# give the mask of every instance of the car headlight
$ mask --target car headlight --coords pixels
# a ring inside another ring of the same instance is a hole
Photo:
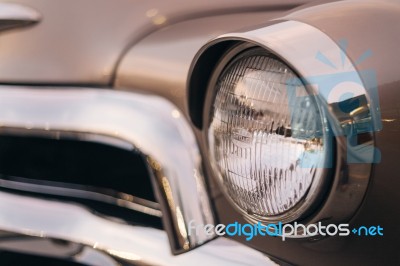
[[[326,120],[323,112],[318,106],[316,98],[309,94],[306,88],[293,70],[280,59],[261,48],[250,48],[233,57],[220,73],[215,83],[214,98],[209,119],[208,139],[211,162],[218,179],[228,196],[247,218],[253,221],[274,221],[289,222],[297,219],[313,206],[325,181],[326,173],[324,166],[329,161]]]

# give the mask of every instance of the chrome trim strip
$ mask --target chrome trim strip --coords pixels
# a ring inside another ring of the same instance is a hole
[[[162,212],[158,203],[135,197],[131,195],[119,192],[117,193],[118,197],[108,195],[104,193],[97,192],[66,187],[61,187],[60,184],[51,185],[51,182],[47,182],[46,185],[40,184],[35,184],[19,181],[0,179],[0,187],[31,192],[36,192],[51,195],[63,196],[75,198],[88,199],[106,203],[129,209],[149,215],[157,217],[162,217]]]
[[[0,132],[17,128],[26,135],[34,135],[41,134],[45,136],[54,135],[59,137],[61,132],[78,133],[82,136],[91,135],[107,136],[113,139],[120,139],[130,143],[146,157],[149,168],[153,174],[152,180],[158,200],[161,206],[164,225],[168,232],[173,252],[177,253],[191,249],[215,237],[204,234],[194,235],[188,235],[189,222],[193,221],[192,225],[215,223],[204,181],[201,156],[193,133],[187,121],[171,103],[161,97],[118,91],[99,89],[79,89],[57,88],[28,89],[23,87],[0,86]]]
[[[39,243],[35,246],[28,242],[24,245],[21,236],[21,242],[12,244],[0,235],[0,249],[4,249],[37,254],[44,256],[59,257],[63,255],[65,259],[68,259],[67,253],[75,261],[82,262],[89,265],[108,265],[120,265],[115,263],[115,258],[122,260],[130,265],[228,265],[276,265],[263,253],[229,239],[220,237],[203,245],[192,251],[175,256],[170,253],[168,239],[166,233],[162,230],[146,227],[134,226],[120,223],[97,216],[82,206],[73,204],[16,195],[10,193],[0,192],[0,230],[27,237],[27,241],[37,239],[55,239],[83,245],[85,248],[80,249],[76,246],[64,245],[66,252],[56,252],[52,248],[44,249]],[[97,254],[87,255],[88,250]],[[81,253],[72,251],[81,249]]]
[[[0,4],[0,31],[6,29],[16,27],[23,26],[39,22],[41,19],[41,15],[34,9],[24,5],[16,3],[10,3],[4,2]]]

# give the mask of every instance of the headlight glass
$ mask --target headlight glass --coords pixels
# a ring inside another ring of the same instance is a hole
[[[250,49],[235,57],[220,74],[215,86],[216,93],[212,107],[208,132],[209,149],[213,166],[220,182],[232,201],[246,214],[256,220],[267,220],[279,217],[280,221],[291,220],[299,218],[290,211],[303,207],[307,195],[315,193],[324,175],[322,168],[327,159],[325,144],[326,135],[325,122],[314,97],[310,96],[303,84],[294,72],[285,63],[261,49]]]

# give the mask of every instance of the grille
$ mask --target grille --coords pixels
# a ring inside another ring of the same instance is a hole
[[[134,224],[138,224],[161,228],[161,213],[159,205],[156,201],[147,167],[141,154],[132,149],[128,150],[100,143],[65,139],[59,140],[36,137],[6,136],[0,136],[0,189],[25,194],[35,194],[36,196],[71,201],[87,206],[100,215],[122,220]]]

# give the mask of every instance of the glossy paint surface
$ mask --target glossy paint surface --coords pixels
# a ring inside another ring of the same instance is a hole
[[[210,40],[221,34],[240,28],[242,15],[227,17],[199,19],[175,24],[158,31],[159,27],[153,23],[157,15],[144,18],[142,24],[133,22],[139,15],[131,12],[127,2],[120,7],[124,15],[110,16],[107,25],[101,23],[101,17],[108,17],[109,13],[104,11],[75,13],[75,9],[68,5],[62,8],[53,6],[50,2],[38,1],[37,8],[49,18],[54,9],[62,9],[69,15],[65,18],[52,18],[36,27],[29,29],[2,34],[2,48],[0,52],[0,81],[10,83],[93,83],[105,85],[111,84],[118,60],[126,49],[127,53],[120,66],[116,77],[115,88],[126,90],[139,90],[165,97],[174,103],[187,116],[186,88],[187,76],[191,62],[198,50]],[[282,19],[302,22],[318,29],[338,44],[341,39],[348,39],[346,54],[355,63],[365,51],[370,49],[374,55],[357,65],[357,70],[370,69],[376,70],[383,128],[375,134],[375,142],[382,155],[381,163],[374,165],[366,196],[361,206],[350,222],[355,225],[383,225],[386,235],[382,238],[333,237],[315,241],[302,241],[292,240],[282,243],[280,239],[260,238],[246,243],[244,239],[237,239],[257,249],[297,264],[313,265],[328,264],[400,264],[397,248],[400,220],[398,190],[398,158],[400,154],[400,113],[399,68],[400,56],[398,52],[400,15],[398,1],[340,1],[296,10]],[[213,194],[220,222],[243,221],[241,217],[216,189]],[[255,30],[272,18],[278,18],[279,14],[268,13],[249,16],[246,25]],[[233,5],[240,9],[239,1],[226,1],[226,6]],[[109,10],[111,4],[101,1],[99,6]],[[86,20],[87,16],[99,18],[99,20]],[[142,15],[154,7],[141,10]],[[87,36],[88,31],[93,33],[91,38]],[[175,13],[171,12],[167,17],[173,17]],[[144,74],[141,69],[151,70]],[[179,11],[186,12],[182,6]],[[195,129],[197,136],[202,135]],[[250,7],[255,4],[247,2]],[[131,44],[135,45],[128,51]],[[200,136],[197,140],[202,143]],[[351,198],[347,203],[352,204]]]
[[[369,225],[382,224],[392,232],[383,238],[369,238],[365,239],[353,237],[343,238],[329,238],[318,241],[288,241],[284,243],[277,239],[258,239],[247,244],[295,263],[311,264],[330,263],[334,264],[346,262],[351,263],[378,263],[384,261],[389,263],[398,262],[399,258],[394,250],[395,236],[398,232],[395,226],[400,219],[396,204],[398,167],[396,161],[400,153],[399,139],[399,72],[395,62],[400,62],[396,47],[399,42],[398,28],[399,22],[399,5],[394,1],[340,1],[312,6],[303,9],[299,8],[292,14],[286,16],[281,19],[299,21],[317,28],[338,45],[328,55],[328,59],[340,61],[340,40],[346,39],[348,44],[345,53],[351,62],[355,63],[365,51],[371,50],[373,55],[355,66],[357,70],[374,70],[377,76],[379,102],[374,104],[380,107],[383,129],[375,133],[375,145],[381,152],[382,162],[373,165],[367,193],[359,210],[348,217],[353,225]],[[182,26],[171,27],[153,34],[134,47],[124,60],[120,68],[121,80],[117,79],[116,87],[131,88],[136,87],[169,98],[185,111],[187,104],[185,100],[186,92],[181,90],[186,81],[180,76],[188,70],[188,58],[193,56],[192,52],[186,53],[181,43],[193,44],[197,34],[189,32],[191,27],[184,28],[182,22]],[[222,222],[243,221],[241,217],[221,195],[218,191],[213,191],[219,216]],[[140,64],[126,64],[134,59],[141,59],[136,62],[145,62],[144,67],[155,71],[140,75]],[[178,55],[180,64],[170,69],[168,67],[174,55]],[[297,44],[284,42],[280,45],[289,50],[295,49]],[[343,203],[349,205],[354,204],[353,198],[343,198]],[[328,70],[315,64],[315,73]],[[200,27],[201,22],[192,21],[186,24]],[[315,62],[315,54],[310,54],[307,60]],[[169,34],[176,36],[176,42],[168,38]],[[355,179],[360,165],[355,164]],[[297,31],[292,34],[300,36],[305,33]],[[145,60],[152,58],[169,58],[161,60]],[[167,75],[174,72],[178,69],[180,74]],[[335,208],[338,213],[342,212],[342,208]],[[317,49],[319,44],[322,50],[323,44],[315,43]],[[361,75],[361,80],[366,81],[366,77]],[[288,62],[295,65],[301,62]],[[134,71],[129,72],[125,65]],[[163,44],[164,39],[169,41]],[[152,57],[152,54],[161,56]],[[201,45],[198,41],[197,48]],[[213,184],[212,178],[209,182]]]
[[[171,101],[187,114],[187,95],[186,87],[191,63],[199,49],[209,41],[224,33],[257,24],[263,23],[267,20],[277,17],[283,11],[267,11],[269,12],[248,13],[217,16],[197,19],[182,22],[158,31],[148,36],[131,48],[119,65],[115,85],[116,89],[129,90],[139,90],[163,96]]]
[[[112,82],[117,64],[128,48],[135,44],[145,36],[159,29],[184,20],[214,15],[264,10],[285,10],[302,4],[306,0],[265,1],[261,0],[239,1],[241,0],[193,1],[178,0],[164,1],[157,0],[143,1],[121,0],[88,0],[84,1],[76,0],[63,1],[43,0],[25,0],[5,1],[0,2],[13,2],[33,8],[41,14],[42,18],[40,23],[31,27],[1,33],[0,56],[0,83],[11,83],[18,84],[37,83],[48,84],[61,83],[65,84],[108,85]]]
[[[348,222],[354,226],[379,224],[385,228],[385,234],[382,238],[350,236],[346,238],[336,237],[327,238],[316,241],[296,241],[283,243],[277,239],[258,239],[248,244],[254,247],[286,259],[294,263],[315,265],[322,264],[363,264],[367,265],[380,264],[398,264],[400,260],[398,253],[395,249],[399,233],[400,214],[398,210],[398,194],[399,181],[398,166],[400,127],[399,101],[400,97],[400,73],[397,65],[400,59],[397,47],[400,42],[398,31],[400,23],[400,4],[395,1],[342,1],[298,10],[282,19],[300,21],[319,29],[339,45],[346,39],[347,45],[343,50],[347,55],[358,71],[372,70],[376,73],[377,89],[379,97],[379,102],[374,104],[380,107],[382,128],[374,133],[375,143],[381,154],[381,162],[373,164],[368,189],[362,204],[355,214]],[[239,217],[232,218],[235,214],[227,211],[227,203],[220,197],[217,204],[224,221],[233,221]],[[340,67],[340,50],[327,55],[328,60],[339,63],[337,71]],[[370,89],[374,86],[370,81],[370,76],[360,74],[361,78],[366,87]],[[286,43],[281,44],[289,48],[296,49],[296,43]],[[354,203],[353,197],[349,197],[344,201],[345,205]],[[367,51],[371,51],[372,55],[366,58],[361,57]],[[320,71],[324,68],[315,66],[315,71]],[[292,64],[298,64],[297,60],[288,62]],[[345,209],[337,207],[337,211],[344,211]],[[314,56],[310,55],[309,60],[315,60]],[[301,31],[292,34],[303,34]],[[360,164],[352,164],[358,168]],[[254,38],[260,37],[255,34]],[[336,71],[335,67],[330,70]]]

